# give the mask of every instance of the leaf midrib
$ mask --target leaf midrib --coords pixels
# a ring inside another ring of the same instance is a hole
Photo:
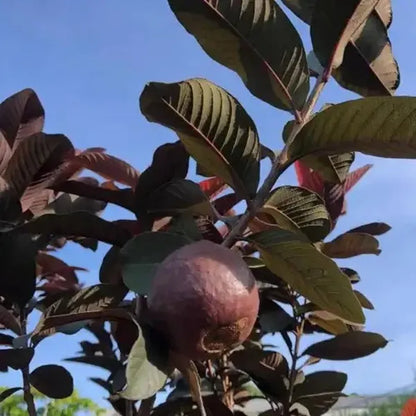
[[[174,107],[165,99],[162,96],[161,101],[169,108],[188,125],[191,129],[197,133],[220,158],[224,162],[231,174],[234,183],[238,189],[239,192],[241,192],[246,200],[249,200],[248,195],[245,188],[243,183],[238,176],[236,172],[232,166],[224,156],[213,144],[205,134],[188,120]]]
[[[206,0],[202,0],[204,4],[210,8],[216,14],[227,24],[234,34],[236,34],[257,56],[265,65],[267,69],[271,74],[273,79],[278,83],[286,98],[292,107],[295,114],[299,111],[298,110],[293,100],[291,95],[286,87],[276,72],[272,68],[268,62],[263,56],[260,52],[247,38],[243,36],[231,22],[223,15],[212,5]]]

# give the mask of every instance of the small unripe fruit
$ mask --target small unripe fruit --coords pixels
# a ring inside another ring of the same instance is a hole
[[[167,336],[173,349],[191,359],[200,360],[211,358],[237,346],[244,342],[251,332],[257,317],[259,305],[259,296],[254,277],[244,261],[238,254],[226,248],[206,240],[202,240],[177,250],[165,259],[158,267],[148,300],[150,316],[155,326]]]

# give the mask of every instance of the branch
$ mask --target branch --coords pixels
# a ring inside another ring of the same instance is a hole
[[[284,149],[274,160],[270,171],[253,202],[248,207],[247,211],[241,217],[238,223],[229,233],[223,243],[224,246],[231,247],[234,243],[235,239],[242,235],[250,220],[256,216],[258,210],[263,206],[269,195],[271,190],[279,177],[290,165],[287,154],[287,149],[289,145],[296,137],[299,132],[308,121],[323,89],[327,82],[331,72],[326,69],[319,76],[311,93],[302,110],[300,119],[295,122]]]
[[[22,368],[21,372],[22,372],[23,381],[24,399],[26,403],[29,416],[37,416],[37,413],[32,392],[31,391],[30,383],[29,378],[29,365],[25,366],[27,367]],[[26,321],[25,311],[21,307],[20,314],[20,319],[22,331],[22,334],[25,335],[27,334]]]
[[[90,185],[79,181],[71,180],[55,185],[50,188],[57,192],[62,192],[85,197],[97,200],[114,204],[122,207],[133,212],[134,212],[134,202],[133,193],[130,189],[112,190]]]
[[[292,401],[297,372],[297,361],[300,357],[299,356],[300,343],[303,333],[305,320],[302,316],[302,319],[296,330],[296,334],[295,345],[293,350],[291,354],[292,356],[292,364],[289,377],[289,386],[288,405],[286,411],[289,415],[289,409]]]

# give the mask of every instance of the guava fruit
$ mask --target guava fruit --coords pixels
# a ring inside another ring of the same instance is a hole
[[[257,317],[259,305],[259,296],[254,277],[241,256],[237,253],[227,248],[206,240],[202,240],[185,246],[172,253],[158,266],[148,299],[149,316],[154,326],[166,335],[172,349],[192,360],[203,360],[217,356],[225,351],[236,347],[246,340],[251,332]]]

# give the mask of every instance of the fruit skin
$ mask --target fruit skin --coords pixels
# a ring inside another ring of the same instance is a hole
[[[158,267],[152,286],[148,300],[149,313],[154,326],[166,335],[173,350],[193,360],[203,360],[217,356],[223,352],[239,345],[249,336],[257,318],[259,303],[258,291],[253,275],[240,255],[226,248],[206,240],[202,240],[177,250],[165,259]]]

